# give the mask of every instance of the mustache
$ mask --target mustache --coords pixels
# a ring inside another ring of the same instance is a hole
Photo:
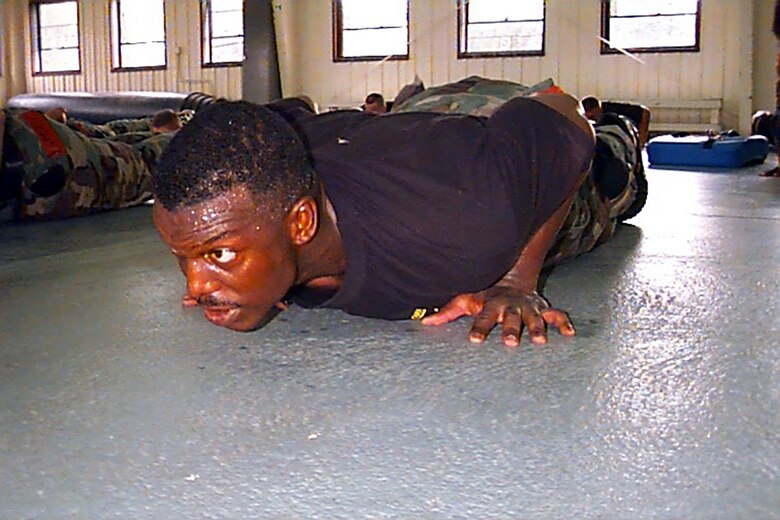
[[[201,307],[224,307],[237,308],[241,306],[233,302],[222,300],[210,295],[205,295],[196,299],[197,305]]]

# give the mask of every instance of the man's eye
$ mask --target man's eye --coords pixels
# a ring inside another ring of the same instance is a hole
[[[232,250],[224,248],[219,248],[221,249],[216,249],[208,253],[208,257],[212,260],[218,263],[228,263],[232,261],[236,258],[236,253]]]

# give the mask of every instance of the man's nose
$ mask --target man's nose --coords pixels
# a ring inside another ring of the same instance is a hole
[[[205,262],[199,259],[186,261],[185,270],[185,275],[187,279],[187,292],[190,297],[197,299],[201,297],[215,292],[217,288],[217,283],[213,278]]]

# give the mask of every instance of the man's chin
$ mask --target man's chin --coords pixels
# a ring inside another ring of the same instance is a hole
[[[254,313],[249,312],[244,308],[235,308],[222,312],[214,312],[204,308],[204,315],[207,320],[216,325],[240,332],[250,332],[262,328],[271,322],[282,310],[275,305],[259,317]]]

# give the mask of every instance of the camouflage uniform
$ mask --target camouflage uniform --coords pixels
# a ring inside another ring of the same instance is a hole
[[[144,118],[120,119],[110,121],[105,124],[115,135],[137,132],[147,132],[151,131],[151,125],[152,117],[142,117]]]
[[[99,138],[116,138],[124,134],[132,134],[143,133],[152,131],[151,123],[153,118],[149,117],[120,119],[110,121],[104,124],[97,124],[81,120],[74,120],[68,119],[66,124],[71,128],[90,137]],[[194,110],[187,109],[176,112],[182,127],[191,120],[194,115]]]
[[[510,99],[521,96],[531,96],[538,93],[561,92],[550,78],[530,87],[508,81],[487,79],[477,76],[471,76],[454,83],[428,88],[397,105],[393,106],[391,112],[432,112],[448,114],[454,113],[478,116],[489,116],[504,103]]]
[[[97,124],[86,121],[79,120],[67,119],[66,125],[73,130],[81,133],[89,137],[96,138],[105,138],[114,137],[116,134],[107,124]]]
[[[79,132],[89,137],[98,138],[111,138],[121,134],[139,132],[151,132],[151,117],[145,117],[143,118],[121,119],[113,120],[103,124],[90,123],[89,121],[68,119],[66,123],[70,128]]]
[[[35,111],[6,112],[5,139],[10,139],[19,155],[22,170],[21,187],[16,216],[22,219],[56,219],[137,205],[151,198],[151,169],[174,134],[154,135],[135,144],[128,144],[107,139],[91,138]]]
[[[596,139],[605,140],[613,151],[626,159],[631,175],[625,191],[610,201],[599,193],[591,175],[587,176],[574,197],[570,210],[545,260],[545,266],[556,265],[590,250],[610,237],[614,232],[621,213],[632,204],[636,191],[636,183],[633,173],[638,168],[643,168],[636,135],[629,135],[621,128],[612,125],[596,128]],[[442,113],[456,113],[480,116],[489,116],[507,100],[520,96],[531,96],[541,93],[562,92],[550,78],[530,87],[510,82],[472,76],[458,82],[430,88],[393,107],[392,112],[409,112],[422,111]]]
[[[123,143],[133,145],[139,143],[144,140],[154,136],[155,133],[148,131],[136,131],[132,132],[121,133],[107,138],[109,140],[115,142]]]

